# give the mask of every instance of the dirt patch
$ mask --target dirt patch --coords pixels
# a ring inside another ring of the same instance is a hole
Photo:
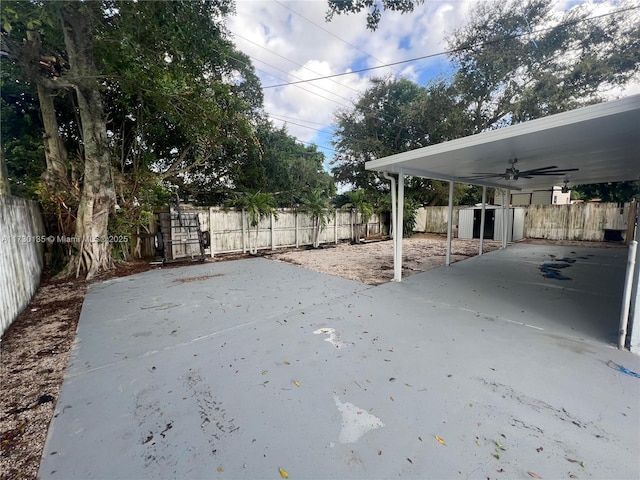
[[[358,281],[370,285],[377,285],[389,282],[393,277],[393,242],[389,240],[354,245],[343,243],[318,249],[302,250],[271,254],[270,258],[303,266],[312,270]],[[446,258],[446,236],[433,234],[417,234],[412,237],[403,239],[403,277],[444,266]],[[453,239],[451,262],[456,262],[478,254],[478,241]],[[484,245],[484,253],[500,248],[499,242],[486,241]]]

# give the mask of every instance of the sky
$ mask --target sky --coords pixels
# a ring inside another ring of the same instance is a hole
[[[276,126],[286,123],[288,132],[301,141],[318,145],[327,158],[326,169],[334,153],[331,144],[333,135],[334,113],[338,110],[350,109],[352,102],[368,88],[370,78],[384,76],[404,77],[423,84],[451,73],[451,68],[446,55],[437,55],[431,58],[308,83],[270,88],[275,85],[348,72],[440,53],[447,50],[447,36],[467,22],[472,9],[480,0],[428,0],[410,13],[384,12],[379,28],[374,32],[366,29],[366,13],[334,16],[331,22],[326,22],[327,0],[236,0],[236,14],[227,19],[227,26],[238,49],[249,55],[263,86],[265,110]],[[585,3],[596,13],[612,6],[589,0],[558,0],[554,9],[560,11]]]

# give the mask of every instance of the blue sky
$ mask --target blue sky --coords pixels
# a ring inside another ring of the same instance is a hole
[[[366,29],[365,14],[335,16],[331,22],[324,21],[328,3],[324,0],[237,0],[236,14],[227,20],[227,25],[238,48],[250,56],[264,87],[372,67],[437,53],[447,49],[446,37],[468,20],[471,10],[480,0],[428,0],[408,15],[385,11],[379,30],[372,32]],[[433,58],[315,82],[265,89],[265,110],[277,126],[286,122],[289,133],[302,141],[316,143],[324,152],[329,162],[334,153],[331,149],[333,114],[337,109],[348,109],[354,99],[368,87],[370,78],[388,75],[408,78],[422,84],[450,72],[450,66],[445,55]],[[596,14],[615,8],[616,0],[597,1],[559,0],[554,8],[559,11],[574,7],[587,8]]]

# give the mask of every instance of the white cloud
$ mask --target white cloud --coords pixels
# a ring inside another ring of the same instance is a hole
[[[366,14],[336,15],[330,23],[324,22],[328,4],[324,0],[291,1],[279,0],[237,0],[237,14],[227,20],[227,25],[234,34],[237,47],[251,57],[264,86],[274,85],[361,69],[439,53],[447,49],[446,37],[466,22],[477,0],[428,0],[410,13],[384,12],[379,29],[373,33],[366,29]],[[287,119],[289,132],[301,140],[329,146],[329,138],[312,129],[301,127],[297,123],[318,129],[331,124],[334,111],[347,105],[367,88],[369,77],[394,75],[424,82],[448,73],[449,66],[444,55],[419,61],[315,82],[265,89],[265,108],[279,126],[283,122],[275,118]],[[599,13],[611,6],[590,0],[559,0],[555,8],[558,11],[576,7],[593,9]]]

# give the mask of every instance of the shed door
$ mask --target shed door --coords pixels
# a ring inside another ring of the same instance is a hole
[[[473,239],[474,215],[474,210],[470,209],[459,209],[458,228],[458,238],[463,239]]]

